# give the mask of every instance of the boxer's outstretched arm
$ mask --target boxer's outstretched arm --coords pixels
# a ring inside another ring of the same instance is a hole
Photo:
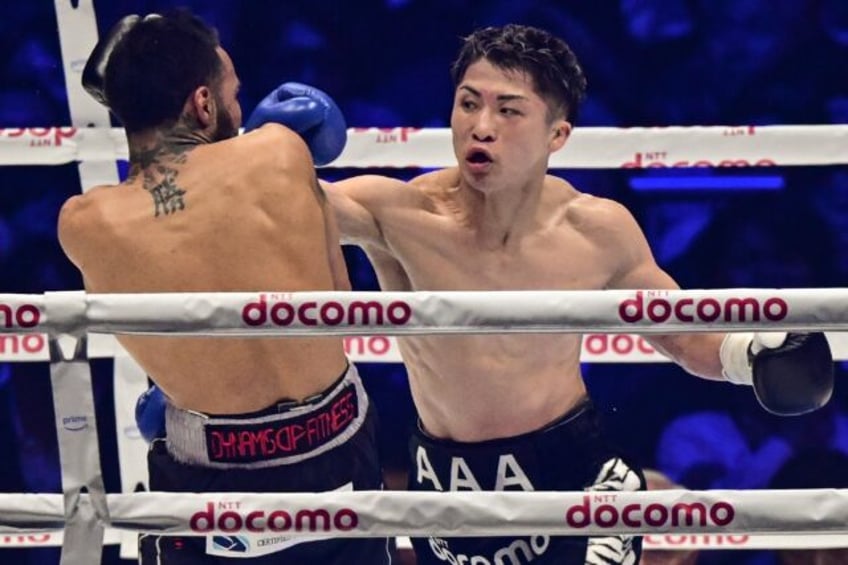
[[[720,351],[725,334],[711,333],[688,333],[686,334],[652,335],[644,336],[651,344],[656,349],[693,375],[712,380],[724,380]],[[649,289],[663,289],[676,290],[680,288],[674,280],[651,259],[641,263],[625,274],[616,288]]]
[[[753,386],[756,397],[767,411],[784,416],[806,414],[829,402],[834,386],[834,371],[831,351],[823,333],[734,332],[723,334],[707,333],[648,336],[651,344],[689,372],[700,377]],[[598,231],[597,239],[618,263],[613,265],[609,288],[677,289],[677,283],[656,265],[643,233],[627,210],[611,201],[606,201],[597,215],[605,229]]]
[[[673,278],[658,266],[643,232],[629,211],[621,205],[611,200],[592,198],[587,201],[585,215],[588,220],[585,224],[586,235],[599,246],[610,276],[606,287],[613,289],[661,289],[676,290],[680,288]],[[698,333],[696,334],[648,335],[644,336],[656,349],[693,375],[712,380],[724,380],[719,352],[724,334]]]
[[[320,181],[327,195],[330,205],[335,214],[343,243],[374,246],[387,250],[381,227],[381,218],[394,206],[399,205],[403,198],[403,194],[411,192],[405,182],[393,178],[375,175],[362,175],[332,183]]]

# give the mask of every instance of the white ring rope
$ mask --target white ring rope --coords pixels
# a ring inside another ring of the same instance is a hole
[[[800,289],[633,290],[527,291],[328,292],[268,292],[89,294],[79,291],[32,294],[0,294],[0,333],[44,333],[80,335],[85,332],[171,335],[198,334],[213,336],[256,335],[403,335],[481,333],[612,333],[624,331],[645,334],[756,330],[845,330],[848,319],[848,288]]]
[[[548,492],[484,492],[336,491],[328,493],[171,493],[155,492],[107,495],[109,513],[104,524],[118,530],[178,535],[234,534],[243,532],[309,536],[318,534],[349,537],[413,536],[590,535],[631,534],[779,534],[783,533],[848,535],[848,489],[810,489],[806,490],[708,491],[666,490],[639,492],[620,491]],[[64,514],[61,494],[24,495],[3,493],[0,497],[0,534],[55,531]],[[89,504],[88,495],[81,495],[81,505]]]
[[[848,163],[848,125],[712,126],[645,128],[584,127],[575,129],[566,150],[552,154],[550,168],[739,167],[759,166],[828,165]],[[78,161],[113,161],[127,159],[128,152],[125,134],[121,128],[77,128],[63,127],[0,128],[0,165],[56,165]],[[445,167],[457,164],[450,139],[450,130],[446,128],[426,128],[397,127],[393,128],[352,128],[348,130],[348,142],[341,156],[330,165],[334,168],[351,167]]]
[[[0,329],[81,335],[85,332],[232,335],[256,333],[304,335],[320,333],[356,334],[377,329],[393,334],[536,332],[611,331],[626,327],[642,333],[697,331],[708,329],[836,329],[844,326],[843,306],[848,289],[725,289],[706,291],[608,291],[216,293],[92,294],[76,291],[32,295],[0,294]],[[596,535],[612,533],[667,534],[758,534],[788,531],[840,534],[836,537],[808,539],[803,543],[848,544],[848,504],[842,504],[848,491],[781,491],[776,514],[775,493],[763,491],[656,491],[649,493],[455,493],[386,492],[262,494],[198,494],[150,493],[77,497],[75,513],[82,509],[98,523],[125,532],[150,531],[173,534],[233,533],[244,529],[289,535],[315,535],[315,521],[327,520],[319,529],[325,535],[365,536],[402,535]],[[8,495],[0,498],[0,534],[60,529],[61,518],[69,514],[60,495]],[[300,528],[299,516],[307,516],[313,526]]]

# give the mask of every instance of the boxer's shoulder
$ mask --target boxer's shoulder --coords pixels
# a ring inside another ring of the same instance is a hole
[[[224,168],[233,171],[235,175],[241,177],[241,181],[256,186],[267,184],[278,184],[282,180],[289,182],[314,182],[315,170],[309,149],[300,136],[288,128],[275,124],[269,124],[240,136],[213,144],[204,157],[213,168],[227,164]],[[204,164],[195,163],[202,168]]]
[[[285,126],[273,123],[269,123],[235,138],[219,142],[219,145],[231,147],[242,153],[256,156],[271,163],[276,163],[281,165],[293,163],[307,166],[312,169],[312,161],[309,149],[301,137],[297,133]]]
[[[590,194],[574,191],[574,193],[567,196],[562,200],[562,208],[566,221],[576,229],[588,235],[601,235],[611,232],[627,231],[627,227],[636,227],[635,221],[629,210],[620,203],[610,199],[594,196]]]
[[[115,201],[116,186],[101,186],[93,188],[82,194],[75,195],[66,200],[60,209],[57,222],[57,234],[60,245],[67,256],[76,266],[81,266],[93,251],[115,245],[115,234],[120,223],[119,219],[122,215],[120,202]]]
[[[59,211],[58,226],[61,237],[62,232],[76,231],[101,222],[105,217],[105,202],[115,196],[116,188],[124,185],[102,185],[93,187],[81,194],[73,195],[64,202]]]

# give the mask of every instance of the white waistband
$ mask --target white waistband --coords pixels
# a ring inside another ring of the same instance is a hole
[[[294,464],[317,456],[349,440],[361,427],[368,411],[369,400],[355,366],[351,363],[344,375],[317,400],[285,408],[281,412],[261,413],[255,417],[213,416],[179,408],[168,402],[166,409],[166,443],[168,451],[176,460],[184,463],[219,469],[235,468],[248,469]],[[257,439],[248,436],[246,444],[236,437],[239,447],[228,446],[241,452],[250,461],[232,461],[212,460],[209,449],[216,450],[216,446],[209,443],[209,434],[212,427],[225,428],[229,426],[239,429],[255,428],[261,437]],[[311,448],[290,449],[296,453],[287,453],[288,449],[297,446],[283,445],[279,442],[297,443],[291,436],[291,431],[299,429],[310,441],[312,435],[331,434],[332,438]],[[263,447],[270,448],[271,453],[264,456],[255,454],[251,451]],[[355,407],[355,413],[349,419],[346,411]],[[281,440],[279,430],[287,431],[288,435]],[[329,429],[338,425],[338,433]],[[325,416],[320,420],[311,416]]]

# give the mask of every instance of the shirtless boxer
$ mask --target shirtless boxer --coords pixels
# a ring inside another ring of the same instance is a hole
[[[456,89],[451,124],[458,166],[421,176],[409,183],[378,176],[360,176],[325,186],[345,241],[363,246],[374,266],[384,291],[438,290],[677,289],[675,282],[657,266],[642,232],[629,212],[619,204],[579,192],[564,180],[546,175],[550,154],[562,148],[569,136],[586,83],[574,54],[562,41],[542,31],[520,26],[480,30],[467,38],[454,66]],[[644,490],[642,473],[607,440],[580,373],[580,336],[572,334],[511,335],[412,336],[399,339],[421,425],[411,443],[412,468],[409,487],[420,490]],[[812,410],[828,400],[833,376],[829,350],[822,334],[794,335],[782,346],[784,336],[733,333],[648,336],[654,346],[690,372],[704,378],[756,385],[759,400],[772,411],[788,414]],[[418,563],[515,564],[636,563],[640,553],[640,540],[631,537],[587,538],[538,536],[527,537],[414,539]],[[253,113],[273,122],[278,107],[272,92]]]
[[[550,154],[562,148],[571,133],[586,82],[576,57],[564,42],[538,29],[513,25],[480,30],[467,37],[452,70],[456,87],[451,123],[457,166],[418,177],[409,183],[379,176],[361,176],[325,185],[345,242],[361,245],[373,263],[383,291],[474,290],[677,289],[678,285],[655,262],[644,235],[631,214],[619,203],[582,193],[565,181],[546,174]],[[613,490],[646,488],[640,471],[607,441],[580,374],[580,336],[572,334],[519,335],[406,336],[398,340],[421,423],[411,443],[410,488],[420,490]],[[832,361],[823,334],[729,334],[646,335],[652,345],[695,376],[755,386],[759,400],[772,411],[791,415],[815,409],[828,400],[833,382]],[[414,539],[419,564],[460,563],[488,564],[637,563],[641,540],[630,537],[582,538],[538,536],[531,537]]]
[[[84,73],[84,86],[118,116],[127,131],[131,167],[127,180],[116,186],[101,186],[68,200],[61,210],[58,231],[63,250],[82,273],[86,290],[95,293],[350,290],[334,220],[316,178],[310,148],[318,161],[335,158],[344,145],[344,122],[338,109],[306,97],[288,96],[295,126],[317,111],[343,133],[312,131],[305,141],[291,130],[272,123],[236,138],[242,115],[237,98],[239,82],[229,55],[219,46],[216,33],[186,11],[160,16],[126,16],[94,50]],[[380,489],[382,482],[375,435],[375,414],[353,365],[346,359],[341,338],[188,338],[119,336],[119,341],[167,395],[167,439],[153,442],[148,457],[152,491],[314,492],[341,489]],[[279,532],[240,533],[236,536],[182,537],[142,535],[139,542],[141,563],[172,564],[234,562],[226,556],[246,557],[249,563],[390,564],[387,539],[286,540]],[[284,448],[270,449],[264,442],[240,445],[259,431],[291,439]],[[301,433],[331,413],[338,425],[321,428],[321,434]],[[320,146],[330,140],[337,146]]]

